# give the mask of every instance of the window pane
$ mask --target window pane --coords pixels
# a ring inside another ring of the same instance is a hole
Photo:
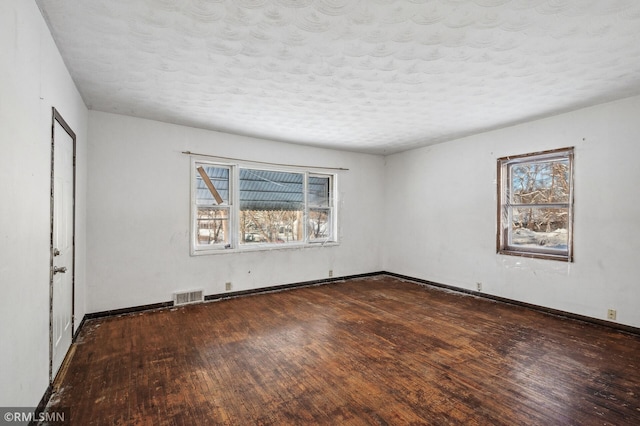
[[[569,208],[532,208],[515,208],[511,209],[511,238],[510,245],[520,247],[535,247],[539,249],[549,249],[566,251],[568,248],[568,232]]]
[[[229,169],[227,168],[201,164],[196,164],[196,201],[197,205],[229,205]]]
[[[197,236],[199,245],[225,244],[229,243],[229,208],[220,208],[198,207],[197,212]]]
[[[329,207],[330,203],[331,177],[329,176],[310,176],[308,182],[308,202],[310,206]]]
[[[531,204],[568,203],[570,194],[569,175],[569,159],[560,159],[540,162],[522,163],[512,165],[510,174],[511,186],[511,202],[519,204]]]
[[[308,229],[309,239],[310,241],[319,240],[326,240],[332,238],[331,222],[330,217],[331,213],[331,209],[310,209],[309,214]]]
[[[303,241],[304,237],[303,227],[304,205],[304,195],[303,191],[304,175],[300,173],[295,173],[249,169],[241,169],[239,182],[240,186],[240,242],[244,244],[259,243],[282,243],[298,241]]]
[[[259,243],[282,243],[298,241],[302,241],[304,237],[301,226],[303,222],[303,211],[269,210],[244,210],[240,212],[240,242],[244,244]]]

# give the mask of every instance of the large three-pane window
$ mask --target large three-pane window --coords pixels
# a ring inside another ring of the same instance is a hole
[[[192,170],[192,255],[221,250],[240,250],[246,248],[272,248],[319,243],[336,242],[335,175],[311,172],[307,170],[295,168],[279,169],[246,167],[238,164],[223,164],[194,160]]]
[[[498,159],[498,190],[499,208],[497,248],[499,253],[553,259],[572,261],[573,185],[573,148],[508,157]]]

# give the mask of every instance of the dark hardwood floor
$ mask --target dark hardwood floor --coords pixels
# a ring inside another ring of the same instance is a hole
[[[439,290],[382,276],[131,315],[87,321],[73,347],[74,352],[48,408],[68,407],[72,425],[302,425],[306,424],[357,425],[640,425],[640,336],[470,296]]]

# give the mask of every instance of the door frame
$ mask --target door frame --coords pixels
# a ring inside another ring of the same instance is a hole
[[[52,384],[55,378],[53,372],[53,294],[54,244],[54,214],[55,210],[54,201],[54,175],[55,127],[57,122],[72,139],[73,147],[73,178],[72,211],[72,253],[71,276],[72,295],[71,306],[71,324],[72,344],[74,335],[75,321],[75,246],[76,204],[76,135],[68,124],[59,113],[55,107],[52,107],[51,134],[51,165],[50,188],[50,251],[49,306],[49,384]]]

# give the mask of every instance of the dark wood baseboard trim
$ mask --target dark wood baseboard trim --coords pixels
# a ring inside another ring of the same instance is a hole
[[[29,421],[29,426],[33,426],[37,425],[36,419],[38,419],[41,413],[43,413],[52,395],[53,391],[53,384],[49,384],[43,396],[37,406],[34,414],[34,420]]]
[[[242,291],[224,293],[205,296],[205,301],[209,301],[227,299],[237,297],[281,291],[303,287],[328,284],[330,283],[360,278],[366,278],[381,275],[385,273],[377,272],[339,277],[335,277],[317,280],[267,287]]]
[[[302,287],[325,284],[352,279],[372,277],[384,274],[382,271],[339,277],[335,277],[296,283],[273,286],[243,291],[231,292],[209,295],[204,296],[205,301],[211,301],[256,294],[266,293]],[[86,320],[130,314],[159,309],[174,307],[173,302],[169,301],[159,303],[137,306],[126,308],[90,313],[85,315],[78,330],[78,333]]]
[[[467,294],[530,309],[552,315],[589,323],[615,329],[619,331],[630,333],[636,335],[640,335],[640,328],[617,323],[555,309],[528,303],[493,295],[443,284],[390,272],[382,272],[380,273],[393,277],[414,282],[419,284],[437,287],[460,293]]]
[[[85,323],[87,319],[87,318],[86,314],[82,319],[78,327],[73,335],[72,339],[72,343],[74,343],[76,340]]]
[[[590,323],[611,328],[640,336],[640,328],[612,322],[528,303],[480,292],[395,273],[384,271],[378,271],[369,273],[315,280],[267,287],[242,291],[205,295],[205,301],[223,300],[236,297],[280,291],[302,287],[314,286],[353,279],[386,275],[424,285],[428,285],[492,300],[531,309],[553,315]],[[86,320],[141,312],[158,309],[173,307],[173,302],[158,303],[127,308],[91,313],[85,315],[76,333],[76,337]]]
[[[135,313],[152,310],[171,307],[173,306],[173,302],[162,302],[159,303],[137,306],[126,308],[111,310],[104,311],[86,314],[85,317],[87,320],[99,318],[109,317]]]
[[[35,412],[35,418],[39,418],[40,414],[45,410],[51,397],[53,394],[55,379],[53,383],[50,383],[37,406]],[[75,343],[77,338],[85,323],[87,316],[85,315],[82,319],[78,327],[72,337],[72,345]],[[37,425],[34,419],[28,425]],[[68,361],[63,361],[63,366]],[[65,357],[69,355],[69,351]]]
[[[54,389],[55,377],[54,382],[50,383],[37,406],[35,412],[35,418],[39,418],[40,414],[44,412],[53,393]],[[72,337],[72,345],[75,343],[78,336],[85,323],[87,316],[85,315],[82,319],[79,326],[75,332]],[[34,420],[29,423],[29,425],[38,425]],[[68,352],[63,363],[63,367],[67,361],[66,358],[69,354]]]

